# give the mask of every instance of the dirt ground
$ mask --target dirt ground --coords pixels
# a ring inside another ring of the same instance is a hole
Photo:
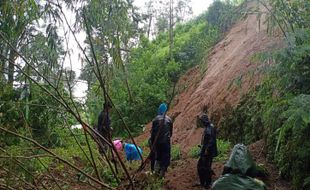
[[[190,189],[195,190],[201,190],[201,187],[193,187],[199,180],[197,173],[197,159],[190,158],[186,156],[179,161],[172,163],[171,169],[168,172],[166,176],[163,190],[186,190]],[[264,168],[266,168],[268,175],[266,178],[261,179],[266,185],[268,190],[289,190],[290,184],[284,180],[280,179],[278,171],[275,166],[267,162],[265,155],[263,151],[264,144],[262,140],[259,141],[248,146],[249,151],[250,151],[253,158],[257,164],[263,165]],[[219,178],[223,170],[225,162],[216,162],[212,164],[212,168],[216,175],[212,178],[214,182],[218,178]]]

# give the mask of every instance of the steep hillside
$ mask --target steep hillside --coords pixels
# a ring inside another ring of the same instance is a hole
[[[169,114],[176,116],[174,124],[175,128],[174,143],[180,143],[185,151],[193,145],[198,143],[199,138],[194,137],[201,134],[199,130],[196,130],[196,117],[202,110],[207,110],[213,120],[219,121],[222,113],[227,106],[233,106],[237,104],[241,96],[246,93],[259,82],[259,76],[255,71],[258,65],[252,62],[251,58],[254,54],[262,51],[266,51],[276,45],[278,41],[275,37],[271,37],[267,35],[265,26],[264,25],[258,33],[256,15],[250,15],[245,20],[238,23],[228,32],[225,38],[216,45],[206,61],[207,69],[201,81],[196,84],[200,76],[198,67],[190,71],[181,79],[182,83],[192,87],[183,92],[175,98],[175,104]],[[241,83],[240,87],[237,83]]]
[[[257,71],[260,65],[252,60],[253,55],[281,46],[281,37],[267,35],[267,29],[265,25],[258,27],[257,15],[248,15],[245,19],[238,22],[228,31],[226,36],[216,45],[208,56],[206,56],[204,63],[191,69],[179,79],[177,86],[178,94],[174,99],[171,108],[168,113],[174,120],[174,125],[173,144],[180,144],[182,153],[182,159],[172,165],[172,169],[168,173],[165,182],[164,189],[196,189],[192,186],[198,179],[196,172],[196,160],[188,157],[189,149],[200,143],[202,129],[196,127],[196,119],[198,114],[203,111],[207,111],[211,118],[216,124],[220,120],[223,113],[227,107],[233,107],[238,104],[241,97],[260,82],[260,75]],[[280,189],[287,189],[288,185],[284,182],[280,180],[276,169],[270,166],[267,170],[271,173],[270,179],[266,180],[269,189],[273,189],[276,187]],[[251,145],[250,152],[257,153],[262,151],[262,142]],[[213,168],[217,177],[221,174],[223,167],[223,163],[214,163]],[[140,143],[149,137],[150,124],[148,124],[145,133],[137,138]],[[262,153],[260,157],[254,156],[258,163],[267,163]],[[253,3],[248,5],[250,7],[256,6]]]
[[[174,128],[173,143],[181,144],[182,150],[186,151],[191,147],[199,142],[201,129],[196,129],[196,117],[201,111],[206,110],[216,124],[219,120],[226,107],[235,106],[239,101],[241,96],[245,94],[259,82],[260,75],[256,71],[260,65],[250,60],[256,53],[263,52],[278,46],[280,41],[276,36],[268,36],[265,25],[258,27],[257,15],[250,15],[233,26],[223,39],[216,45],[208,56],[206,56],[204,63],[191,69],[180,78],[177,85],[177,89],[180,93],[174,98],[173,103],[168,114],[174,118]],[[253,7],[254,3],[247,5]],[[147,132],[151,126],[148,124]],[[139,139],[144,138],[143,134]]]

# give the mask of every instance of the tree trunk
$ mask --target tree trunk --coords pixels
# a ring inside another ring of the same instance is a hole
[[[125,75],[125,82],[128,93],[129,98],[129,102],[133,102],[133,98],[129,84],[128,78],[128,74],[125,63],[124,62],[120,56],[120,58],[121,62],[124,75]]]
[[[7,59],[3,58],[6,57],[6,58],[8,57],[9,49],[7,45],[5,44],[4,44],[1,46],[2,50],[1,52],[0,52],[2,56],[3,56],[5,57],[0,57],[0,70],[1,74],[0,79],[0,83],[4,84],[5,82],[5,76],[7,72],[6,67]]]
[[[15,68],[14,64],[17,57],[17,53],[13,50],[17,48],[17,46],[18,40],[16,40],[12,43],[12,47],[14,48],[10,48],[9,55],[8,72],[8,85],[11,87],[13,87],[14,77],[14,68]]]
[[[128,78],[128,74],[125,63],[124,62],[122,57],[120,43],[120,39],[119,39],[120,37],[118,33],[116,34],[118,35],[117,38],[118,41],[117,46],[117,54],[119,61],[119,62],[121,65],[123,72],[125,76],[125,83],[128,93],[129,102],[133,102],[133,98],[130,88]],[[125,43],[125,49],[129,49],[127,47],[127,43]]]
[[[0,84],[2,85],[4,82],[4,66],[5,62],[1,59],[0,60]]]
[[[173,61],[173,0],[170,0],[169,5],[170,5],[169,8],[169,49],[170,61]]]
[[[0,57],[0,83],[1,85],[4,84],[4,72],[5,64],[6,60],[4,58]],[[7,54],[3,52],[5,52],[5,48],[6,47],[2,46],[0,48],[1,50],[0,51],[1,55],[5,56]]]
[[[151,13],[148,26],[147,36],[149,40],[149,38],[151,29],[152,17],[153,17]]]

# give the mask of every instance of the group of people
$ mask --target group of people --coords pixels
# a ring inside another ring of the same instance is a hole
[[[109,102],[105,102],[103,106],[103,110],[100,113],[98,117],[98,121],[97,125],[96,130],[102,138],[98,138],[99,146],[99,153],[108,155],[110,153],[108,152],[109,148],[108,143],[105,141],[109,141],[114,146],[117,151],[124,150],[125,154],[126,154],[126,158],[128,161],[137,160],[141,160],[142,150],[140,147],[136,147],[136,145],[130,143],[126,143],[119,139],[112,141],[112,128],[109,123],[111,123],[109,114],[110,114],[112,107],[112,106]]]
[[[171,139],[173,132],[173,121],[167,114],[167,104],[163,103],[159,105],[157,116],[153,119],[150,137],[148,141],[149,146],[150,150],[150,154],[151,168],[152,172],[161,177],[164,177],[170,164],[171,156]],[[197,165],[197,169],[200,181],[199,185],[205,188],[209,188],[211,184],[211,179],[213,172],[211,168],[213,158],[217,156],[216,129],[210,121],[207,114],[203,113],[198,116],[197,125],[202,126],[204,129],[201,140],[199,159]],[[111,129],[109,116],[112,106],[108,103],[104,103],[104,110],[100,114],[98,118],[98,122],[97,129],[100,135],[103,137],[111,140]],[[99,152],[108,151],[108,146],[105,141],[101,140],[102,145]],[[142,150],[137,150],[135,145],[129,145],[126,146],[131,147],[130,150],[132,151],[136,150],[137,152]]]

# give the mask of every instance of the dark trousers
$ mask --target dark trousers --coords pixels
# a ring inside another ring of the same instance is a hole
[[[170,143],[159,143],[154,146],[154,149],[151,154],[151,170],[154,170],[155,161],[159,161],[160,167],[162,171],[163,169],[165,172],[170,164],[171,154],[171,147]]]
[[[207,186],[211,184],[212,171],[211,167],[213,158],[211,157],[204,156],[200,156],[199,160],[198,161],[197,168],[200,181],[200,184],[203,186]]]
[[[154,171],[155,164],[156,158],[156,154],[154,150],[151,152],[150,158],[151,160],[151,171]]]

